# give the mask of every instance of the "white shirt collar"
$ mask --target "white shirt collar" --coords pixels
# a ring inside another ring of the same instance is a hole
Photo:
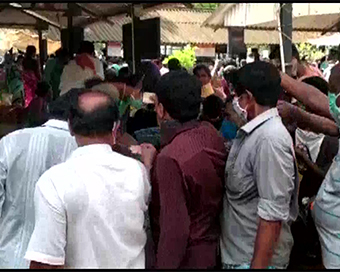
[[[41,126],[45,126],[63,130],[68,131],[69,131],[68,123],[65,121],[55,119],[51,119],[49,120]]]
[[[249,134],[259,126],[268,120],[274,117],[279,116],[278,112],[276,107],[274,108],[273,108],[264,112],[256,117],[241,128],[241,130],[242,130],[248,134]]]
[[[72,153],[71,158],[75,158],[86,155],[103,154],[110,154],[114,153],[111,146],[107,144],[90,144],[92,145],[88,145],[80,147],[79,147]]]

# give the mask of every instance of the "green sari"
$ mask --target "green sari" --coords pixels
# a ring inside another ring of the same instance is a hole
[[[23,105],[25,95],[24,94],[24,85],[21,77],[21,73],[17,66],[18,65],[12,65],[12,66],[8,75],[7,76],[7,87],[8,93],[13,95],[12,102],[12,104],[16,104]]]

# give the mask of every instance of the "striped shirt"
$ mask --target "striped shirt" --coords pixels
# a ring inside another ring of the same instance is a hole
[[[77,144],[69,132],[67,122],[56,120],[50,120],[40,127],[24,129],[16,131],[2,138],[0,142],[0,247],[0,268],[28,268],[29,262],[24,257],[34,226],[34,198],[35,184],[43,173],[50,168],[55,165],[65,161],[71,152],[77,148]]]

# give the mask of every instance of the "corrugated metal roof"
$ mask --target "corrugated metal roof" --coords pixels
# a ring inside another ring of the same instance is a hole
[[[340,13],[335,13],[337,14],[323,14],[313,15],[301,16],[293,18],[293,29],[299,31],[321,31],[338,21],[340,18]],[[266,29],[268,30],[277,29],[278,25],[277,21],[275,20],[273,21],[267,22],[259,24],[248,26],[249,29]]]
[[[182,9],[162,9],[148,12],[142,15],[141,20],[159,17],[161,18],[161,44],[185,44],[189,43],[212,44],[227,44],[227,37],[226,30],[222,29],[215,32],[213,29],[205,27],[201,27],[202,22],[211,15],[211,12]],[[131,22],[130,17],[124,16],[116,16],[108,18],[115,23],[114,25],[103,22],[97,22],[86,27],[84,35],[86,40],[96,42],[104,42],[109,41],[118,42],[122,42],[122,26]],[[53,40],[60,40],[60,30],[51,26],[47,37]]]
[[[201,27],[202,22],[211,15],[211,12],[193,10],[183,9],[164,9],[152,11],[142,15],[141,20],[159,17],[161,18],[161,44],[186,44],[190,43],[205,44],[227,44],[227,37],[226,30],[222,29],[214,32],[214,30],[206,27]],[[115,23],[113,25],[103,22],[98,22],[88,26],[85,30],[85,39],[90,41],[99,42],[113,41],[116,42],[122,42],[122,25],[132,22],[131,21],[130,17],[124,16],[112,17],[109,19]],[[57,31],[53,30],[53,36],[49,34],[49,38],[54,39],[57,37]]]
[[[245,43],[248,44],[256,44],[254,45],[263,44],[279,44],[279,32],[277,31],[254,30],[248,30],[247,28],[245,31]],[[321,36],[321,32],[309,32],[293,31],[292,35],[292,39],[294,43],[308,42],[309,39],[313,39],[317,38]]]
[[[9,10],[5,9],[0,12],[0,24],[13,25],[17,24],[18,25],[35,25],[36,23],[36,19],[33,17],[22,12],[18,10],[10,9]]]
[[[246,29],[269,30],[273,30],[278,28],[277,17],[277,11],[279,7],[279,3],[239,3],[235,4],[221,4],[213,14],[203,22],[203,26],[208,26],[215,29],[224,28],[234,26],[245,27]],[[293,31],[322,31],[328,28],[333,24],[340,20],[340,3],[293,3]]]
[[[141,18],[144,19],[157,17],[161,17],[161,40],[162,44],[185,44],[189,43],[204,44],[226,44],[228,41],[228,31],[225,29],[220,29],[216,31],[208,27],[201,27],[200,24],[213,13],[211,12],[204,12],[192,10],[174,9],[165,9],[147,13]],[[104,22],[98,22],[91,25],[85,29],[85,39],[94,42],[104,42],[109,41],[118,42],[122,42],[122,26],[131,22],[130,18],[126,16],[117,16],[109,18],[116,24],[112,25]],[[245,44],[279,44],[279,35],[277,31],[245,30]],[[305,32],[293,31],[293,41],[297,43],[320,37],[321,33],[311,32]],[[48,37],[53,40],[59,40],[60,34],[59,30],[51,26]]]
[[[308,40],[308,42],[314,45],[319,46],[338,46],[340,43],[340,33],[334,33],[330,34],[330,33],[328,34],[323,36],[315,39],[312,39]]]

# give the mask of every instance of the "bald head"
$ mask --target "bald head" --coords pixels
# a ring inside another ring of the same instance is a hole
[[[97,109],[108,106],[111,101],[109,96],[105,94],[98,91],[90,91],[92,92],[87,92],[79,95],[78,104],[79,104],[79,108],[86,113],[90,113],[97,110]]]
[[[76,97],[72,103],[69,120],[70,126],[74,134],[89,137],[93,136],[97,137],[103,135],[112,133],[112,131],[115,122],[117,122],[119,118],[119,114],[117,106],[112,98],[108,95],[104,93],[97,91],[86,90],[82,92]]]

